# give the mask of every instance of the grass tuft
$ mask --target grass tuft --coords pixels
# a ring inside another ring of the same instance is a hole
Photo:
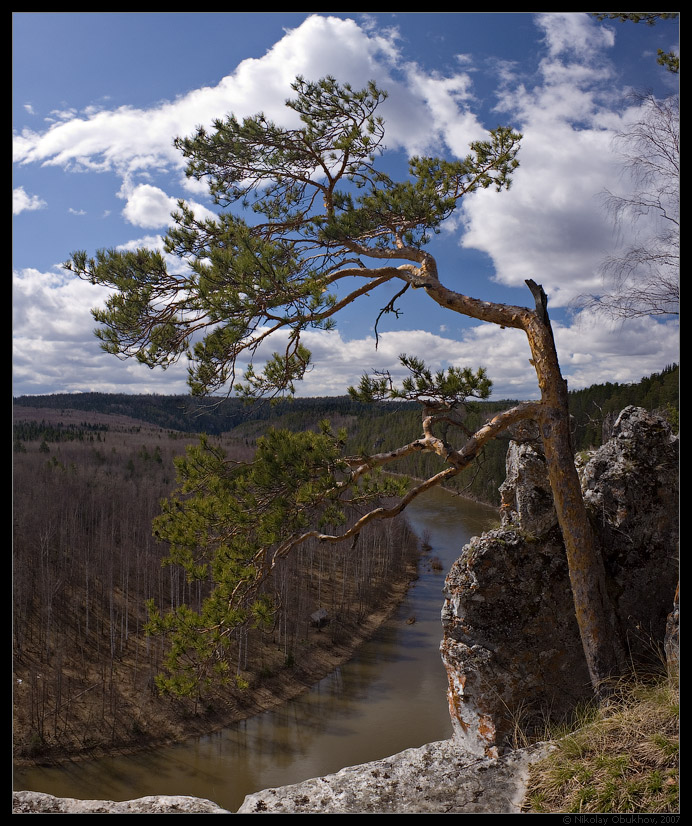
[[[587,723],[568,733],[561,732],[551,738],[558,747],[550,756],[532,766],[524,811],[539,813],[671,813],[679,811],[679,686],[675,678],[657,678],[624,680]]]

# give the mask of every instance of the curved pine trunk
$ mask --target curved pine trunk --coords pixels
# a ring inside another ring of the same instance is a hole
[[[544,290],[531,282],[527,282],[537,301],[536,313],[526,330],[541,391],[541,402],[538,420],[555,507],[565,546],[577,622],[593,688],[598,697],[606,696],[610,690],[609,681],[624,667],[625,659],[619,626],[606,586],[605,569],[600,548],[588,517],[575,464],[570,428],[567,382],[562,378],[550,323],[546,310]]]
[[[536,309],[480,301],[448,289],[439,283],[433,259],[426,258],[425,273],[419,280],[412,279],[413,286],[422,286],[437,303],[448,309],[487,322],[523,330],[527,335],[541,393],[537,418],[545,452],[548,473],[558,520],[565,546],[577,621],[593,688],[597,696],[602,697],[609,693],[609,681],[623,670],[626,661],[617,619],[607,592],[605,572],[601,551],[588,517],[574,460],[570,430],[567,385],[561,373],[547,308],[547,297],[542,287],[530,280],[526,282],[535,299]]]

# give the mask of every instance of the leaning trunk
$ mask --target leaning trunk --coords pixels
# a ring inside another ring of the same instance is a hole
[[[618,673],[624,664],[624,651],[614,609],[607,593],[605,571],[601,552],[587,514],[574,461],[569,418],[567,384],[561,374],[550,323],[545,306],[543,289],[527,282],[537,298],[537,310],[531,324],[526,328],[541,391],[541,408],[538,421],[545,452],[548,473],[559,523],[565,545],[577,620],[592,685],[597,696],[604,696],[609,692],[609,680]]]
[[[574,461],[570,432],[567,387],[561,373],[547,309],[547,297],[542,287],[530,280],[526,282],[535,299],[536,309],[480,301],[448,289],[439,282],[435,263],[431,256],[425,256],[421,272],[410,280],[414,287],[422,286],[440,306],[486,322],[523,330],[527,335],[541,393],[537,418],[544,446],[549,477],[559,524],[565,545],[577,620],[593,688],[598,697],[608,694],[610,679],[620,673],[625,663],[624,650],[614,610],[606,590],[605,570],[600,550],[588,518]]]

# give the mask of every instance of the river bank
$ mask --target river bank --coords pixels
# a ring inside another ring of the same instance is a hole
[[[418,578],[418,561],[409,562],[396,580],[392,581],[387,599],[382,602],[359,623],[353,622],[343,625],[337,642],[323,629],[311,629],[302,649],[295,653],[293,664],[272,671],[253,669],[248,673],[250,686],[240,694],[235,693],[231,701],[216,694],[216,704],[193,712],[188,704],[174,700],[166,701],[149,697],[145,698],[147,728],[133,727],[129,737],[121,732],[111,743],[96,743],[92,745],[36,749],[35,753],[27,754],[25,749],[15,747],[14,762],[15,767],[54,766],[112,755],[124,755],[185,741],[192,738],[211,734],[226,727],[279,707],[311,689],[315,684],[352,658],[360,646],[371,638],[399,607],[413,582]],[[22,686],[15,685],[15,695]]]
[[[211,800],[229,811],[236,811],[249,792],[295,783],[380,759],[423,744],[444,740],[452,734],[446,693],[448,680],[439,653],[441,629],[440,618],[445,574],[470,538],[483,532],[496,518],[496,511],[435,488],[425,493],[407,508],[407,520],[414,535],[428,546],[422,555],[410,554],[411,566],[396,565],[377,606],[349,636],[342,635],[340,649],[333,648],[328,642],[333,626],[319,632],[311,628],[309,638],[321,646],[319,662],[315,652],[310,661],[315,671],[298,670],[304,651],[294,649],[299,656],[291,669],[280,668],[274,683],[264,682],[255,695],[256,706],[245,705],[240,723],[224,726],[222,709],[214,720],[207,717],[177,721],[180,742],[119,755],[115,749],[105,749],[103,758],[46,767],[16,768],[13,788],[39,791],[63,798],[124,801],[151,795],[186,795]]]

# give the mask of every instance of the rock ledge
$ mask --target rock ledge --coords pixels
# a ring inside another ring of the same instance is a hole
[[[15,791],[13,795],[12,814],[61,814],[65,813],[76,814],[231,814],[211,801],[188,796],[148,796],[129,801],[122,802],[99,800],[85,800],[70,798],[59,798],[48,794],[29,791]]]
[[[547,742],[509,752],[497,759],[476,757],[463,750],[451,739],[408,750],[384,759],[343,769],[334,774],[283,787],[267,789],[247,796],[237,814],[287,814],[480,813],[519,814],[526,790],[529,766],[547,755],[555,747]],[[94,814],[230,814],[211,801],[183,796],[151,796],[125,802],[83,800],[55,797],[42,793],[22,791],[13,793],[13,814],[55,813]]]
[[[344,769],[334,774],[293,785],[248,795],[237,814],[261,813],[354,813],[371,814],[394,813],[519,813],[525,794],[529,766],[546,755],[553,746],[545,743],[507,753],[498,759],[478,758],[463,751],[450,739],[407,750],[386,759]]]

